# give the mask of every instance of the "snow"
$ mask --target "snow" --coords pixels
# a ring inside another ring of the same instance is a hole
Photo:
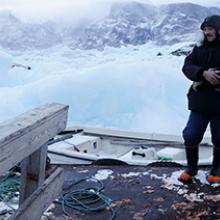
[[[172,172],[170,176],[169,175],[165,173],[161,175],[151,172],[136,172],[124,173],[120,175],[124,178],[135,177],[145,176],[143,175],[151,176],[149,177],[153,180],[160,180],[161,182],[161,188],[163,188],[176,192],[177,194],[182,196],[186,198],[187,200],[192,201],[202,202],[203,201],[204,193],[202,192],[196,192],[200,189],[199,188],[193,193],[189,193],[189,189],[187,184],[184,184],[178,180],[178,179],[180,175],[184,170],[180,170]],[[200,181],[201,186],[208,185],[213,188],[218,187],[220,186],[220,184],[219,183],[213,184],[210,185],[206,178],[208,177],[209,171],[201,170],[199,170],[197,175],[195,176],[195,180]]]
[[[103,51],[92,50],[88,51],[74,50],[63,47],[56,47],[46,50],[41,50],[23,53],[14,52],[10,52],[16,62],[21,64],[30,66],[32,70],[28,70],[21,68],[16,68],[10,69],[8,73],[1,73],[0,102],[1,106],[0,115],[0,121],[2,121],[45,103],[54,101],[70,105],[69,114],[69,125],[81,124],[82,125],[120,129],[124,130],[173,134],[181,134],[182,129],[185,125],[188,115],[186,99],[186,93],[190,82],[185,78],[181,71],[184,58],[171,55],[169,53],[187,44],[179,44],[169,47],[158,47],[150,43],[142,46],[133,46],[118,48],[107,48]],[[157,56],[158,52],[162,52],[163,56]]]
[[[56,46],[46,50],[18,51],[6,51],[11,54],[0,57],[1,64],[0,85],[0,102],[1,106],[0,115],[0,121],[3,121],[47,102],[60,102],[70,106],[69,112],[68,125],[82,125],[108,128],[140,132],[158,133],[175,134],[180,135],[185,125],[188,116],[186,95],[190,82],[182,75],[181,68],[183,64],[184,56],[179,57],[171,55],[170,53],[184,46],[188,46],[191,42],[177,44],[172,46],[166,46],[160,47],[150,43],[140,46],[132,46],[117,48],[106,47],[104,51],[90,50],[85,51],[79,50],[72,50],[64,46]],[[15,67],[11,70],[10,67],[12,58],[17,65],[30,66],[31,70]],[[156,56],[159,52],[163,56]],[[4,70],[3,66],[8,66]],[[8,56],[12,56],[9,60]]]
[[[191,1],[183,0],[150,0],[152,1],[148,1],[151,2],[153,4],[158,5],[165,4],[180,3],[190,2],[191,3],[198,4],[206,6],[214,6],[218,7],[219,5],[219,0],[212,0],[208,1],[200,0],[189,0]],[[142,0],[144,2],[149,0]]]
[[[12,210],[17,210],[18,208],[18,198],[14,197],[16,198],[14,198],[10,201],[6,202],[1,201],[0,204],[0,215],[4,215],[8,213],[9,212],[14,211]],[[1,217],[0,219],[2,219]],[[6,219],[5,217],[4,219]]]
[[[93,177],[94,179],[102,181],[103,180],[108,179],[111,174],[113,174],[113,171],[109,169],[101,169],[103,170],[98,170],[97,172]]]
[[[88,170],[80,170],[82,171],[78,171],[78,173],[88,173],[90,171]]]
[[[139,172],[131,172],[122,174],[121,175],[123,178],[136,177],[141,175],[141,173]]]
[[[186,184],[187,185],[184,184],[180,181],[178,179],[180,175],[184,170],[179,170],[171,173],[171,175],[169,175],[166,173],[165,173],[161,175],[155,173],[151,171],[147,172],[134,172],[124,173],[120,175],[124,178],[135,177],[146,176],[144,175],[151,176],[149,177],[153,180],[161,180],[162,186],[161,184],[161,188],[165,188],[169,190],[171,190],[177,192],[177,194],[182,195],[188,198],[197,197],[193,199],[195,200],[198,199],[199,202],[201,196],[202,198],[203,194],[203,193],[188,194],[188,185]],[[209,171],[203,170],[199,170],[197,175],[195,176],[195,180],[200,181],[201,186],[206,185],[208,185],[213,188],[218,187],[220,186],[220,184],[218,183],[210,185],[208,181],[207,182],[207,177],[209,173]]]
[[[178,180],[178,178],[183,171],[184,170],[180,170],[172,173],[170,177],[164,177],[163,180],[165,189],[166,188],[171,189],[175,188],[179,190],[179,186],[181,186],[184,184]],[[203,170],[199,170],[197,175],[194,177],[198,180],[199,180],[202,185],[210,185],[209,182],[207,181],[207,177],[209,173],[208,171]],[[220,186],[220,184],[216,183],[211,185],[214,188]]]
[[[1,72],[0,77],[0,88],[3,84],[4,85],[5,82],[9,81],[9,77],[8,73],[13,63],[13,57],[9,54],[3,51],[1,51],[0,54],[0,74]]]
[[[0,202],[0,214],[2,214],[8,211],[8,207],[4,202]]]

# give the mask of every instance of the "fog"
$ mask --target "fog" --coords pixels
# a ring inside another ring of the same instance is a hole
[[[16,14],[19,17],[23,19],[27,22],[35,22],[56,21],[74,24],[78,24],[82,19],[88,19],[92,22],[99,20],[106,16],[109,12],[113,3],[116,2],[122,2],[135,1],[133,0],[85,0],[81,1],[75,0],[37,0],[39,1],[31,0],[0,0],[0,10],[9,10]],[[185,0],[136,0],[136,2],[146,3],[156,5],[171,3],[188,2],[204,5],[215,6],[220,6],[220,0],[211,0],[207,1],[201,0],[193,0],[189,1]]]

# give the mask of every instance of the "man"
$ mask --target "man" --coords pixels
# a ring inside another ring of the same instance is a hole
[[[191,112],[186,126],[183,131],[183,137],[185,146],[187,162],[187,169],[180,175],[179,180],[183,182],[189,182],[196,175],[198,170],[197,165],[199,157],[198,156],[198,146],[202,140],[208,124],[210,124],[211,135],[213,146],[213,157],[212,168],[207,180],[211,183],[220,183],[220,15],[213,15],[204,19],[200,27],[204,34],[204,38],[200,46],[195,46],[191,53],[186,58],[182,70],[186,77],[194,83],[191,86],[187,95],[188,97],[188,107]]]

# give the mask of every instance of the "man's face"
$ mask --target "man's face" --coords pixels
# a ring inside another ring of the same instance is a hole
[[[210,26],[206,26],[205,28],[204,26],[203,32],[205,36],[206,36],[208,41],[211,42],[215,40],[216,38],[216,32],[214,28]]]

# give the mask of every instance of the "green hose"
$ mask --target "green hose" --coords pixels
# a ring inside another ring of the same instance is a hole
[[[4,202],[4,204],[8,206],[9,210],[6,211],[8,212],[13,212],[16,210],[10,204],[13,198],[18,197],[19,193],[20,185],[20,176],[15,174],[12,169],[4,178],[0,180],[0,202]],[[1,214],[5,214],[3,211]]]
[[[102,194],[102,192],[104,189],[103,183],[99,180],[98,180],[94,178],[88,177],[79,180],[72,184],[72,186],[74,186],[82,182],[90,180],[95,180],[98,184],[99,185],[95,187],[91,187],[80,189],[74,190],[63,194],[56,202],[60,204],[62,207],[63,213],[67,216],[72,217],[66,208],[70,208],[83,212],[97,212],[102,211],[107,209],[111,211],[111,216],[108,220],[113,220],[114,219],[116,215],[116,211],[111,207],[111,202],[112,200],[108,197]],[[75,216],[74,219],[76,218]]]

